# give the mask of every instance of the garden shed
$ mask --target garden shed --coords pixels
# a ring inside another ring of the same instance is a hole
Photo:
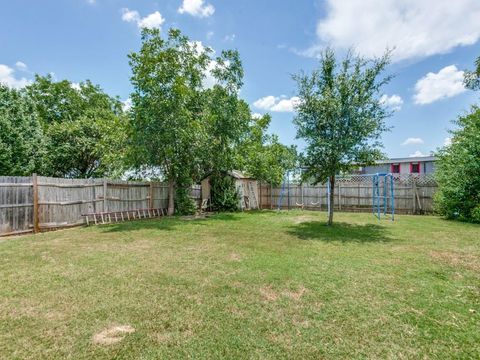
[[[231,177],[234,179],[235,187],[239,196],[239,203],[238,205],[239,209],[244,210],[259,209],[258,181],[253,178],[248,176],[242,172],[237,170],[227,171],[226,175]],[[202,200],[208,199],[210,202],[211,198],[211,193],[210,176],[206,176],[201,182],[202,194]]]

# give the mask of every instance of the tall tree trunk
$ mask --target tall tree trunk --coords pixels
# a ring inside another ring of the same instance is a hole
[[[174,205],[175,187],[175,183],[173,179],[170,179],[168,183],[168,207],[167,214],[169,215],[173,215],[174,213]]]
[[[335,176],[331,176],[329,177],[330,191],[329,196],[330,204],[328,218],[328,225],[332,225],[333,223],[334,203],[334,198],[335,180]]]

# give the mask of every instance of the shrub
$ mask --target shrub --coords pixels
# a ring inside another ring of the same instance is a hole
[[[436,211],[447,218],[480,223],[480,108],[474,106],[470,113],[459,117],[455,123],[458,125],[458,129],[452,132],[452,143],[441,150],[439,154],[439,160],[436,172],[437,181],[439,186],[439,191],[436,193],[435,200]]]
[[[181,186],[176,189],[175,200],[175,213],[179,215],[191,215],[195,214],[197,207],[195,201],[191,198],[190,193],[190,188]]]
[[[210,176],[212,209],[215,211],[238,211],[239,195],[235,188],[235,181],[229,176],[219,174]]]

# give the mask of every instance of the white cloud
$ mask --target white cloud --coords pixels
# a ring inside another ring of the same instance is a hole
[[[299,98],[295,96],[290,98],[276,97],[271,95],[258,99],[252,104],[259,109],[276,112],[294,112],[295,106],[299,102]]]
[[[418,150],[416,151],[412,154],[409,155],[409,157],[425,157],[430,155],[426,154],[425,154]]]
[[[160,13],[161,12],[156,11],[142,18],[139,13],[139,12],[135,10],[131,10],[127,8],[122,8],[122,20],[126,22],[130,22],[136,24],[138,28],[147,28],[151,29],[156,28],[160,29],[165,20]]]
[[[392,110],[397,111],[401,110],[401,108],[403,104],[403,100],[399,95],[395,95],[389,96],[385,94],[381,96],[380,101],[382,103],[391,108]]]
[[[236,36],[235,34],[229,34],[231,35],[227,35],[224,37],[224,41],[229,42],[233,42],[235,40]]]
[[[18,61],[15,64],[15,66],[18,70],[23,71],[27,71],[28,69],[27,65],[24,62]]]
[[[208,31],[206,35],[207,40],[209,40],[213,37],[214,33],[213,31]]]
[[[410,137],[406,139],[401,145],[414,145],[422,144],[424,143],[423,139],[419,138]]]
[[[456,65],[450,65],[442,69],[437,73],[429,73],[419,80],[417,82],[415,86],[415,91],[414,100],[416,104],[428,104],[441,99],[452,97],[466,91],[463,82],[464,72],[457,69]]]
[[[294,112],[295,108],[295,105],[298,104],[298,103],[300,99],[297,97],[292,97],[289,99],[282,99],[269,110],[276,112]]]
[[[178,10],[179,13],[182,14],[186,13],[199,18],[208,17],[212,15],[215,11],[214,6],[208,3],[206,5],[204,0],[183,0],[182,4]]]
[[[132,107],[132,102],[131,98],[127,98],[126,100],[122,102],[122,110],[125,112],[129,111]]]
[[[446,137],[444,140],[444,146],[450,146],[452,142],[452,138],[450,137]]]
[[[387,48],[395,48],[392,60],[397,61],[413,58],[418,58],[445,53],[458,46],[465,46],[475,44],[480,38],[480,28],[479,24],[480,12],[480,0],[458,0],[454,1],[436,0],[341,0],[327,0],[326,9],[326,16],[318,22],[316,31],[318,43],[302,53],[308,56],[315,56],[326,44],[343,50],[353,46],[360,54],[370,57],[381,55]]]
[[[266,96],[255,101],[253,104],[256,107],[263,110],[269,110],[275,105],[276,101],[276,97],[272,96]]]
[[[19,79],[18,79],[14,76],[15,70],[6,65],[2,64],[0,64],[0,83],[12,88],[18,88],[16,89],[22,88],[30,84],[32,82],[31,81],[23,77]]]
[[[126,22],[132,22],[136,23],[140,20],[140,16],[137,10],[131,10],[127,8],[123,8],[122,11],[122,20]]]
[[[148,15],[140,20],[137,24],[139,28],[150,28],[148,29],[157,28],[161,28],[161,25],[166,21],[158,11],[155,11],[155,12]]]

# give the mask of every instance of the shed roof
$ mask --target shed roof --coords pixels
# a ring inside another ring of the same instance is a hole
[[[230,170],[232,171],[227,171],[226,174],[236,179],[253,179],[253,177],[247,175],[243,172],[238,170]],[[210,177],[212,175],[210,174],[209,174],[202,179],[203,180]]]
[[[237,179],[250,179],[253,177],[248,176],[244,173],[238,170],[233,170],[228,172],[229,175]]]

